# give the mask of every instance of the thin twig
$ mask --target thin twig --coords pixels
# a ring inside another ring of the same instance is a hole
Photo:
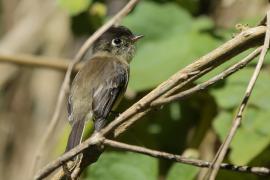
[[[267,28],[263,48],[258,61],[257,65],[248,85],[244,96],[238,109],[237,115],[234,118],[232,126],[224,142],[221,146],[220,149],[216,155],[213,162],[213,170],[209,169],[210,173],[206,175],[206,179],[208,179],[208,175],[210,180],[214,180],[215,179],[221,164],[226,154],[230,144],[239,127],[241,123],[243,113],[247,105],[248,101],[256,82],[263,64],[267,51],[269,47],[270,35],[270,11],[268,11],[267,14]]]
[[[56,70],[65,71],[69,68],[68,67],[70,60],[57,58],[46,57],[42,56],[26,55],[17,55],[19,54],[13,55],[6,55],[0,54],[0,62],[3,63],[8,63],[25,66],[32,67],[55,69]],[[82,65],[83,64],[79,64],[74,67],[74,71],[78,71]]]
[[[152,107],[159,106],[176,101],[184,98],[199,91],[203,90],[219,81],[224,79],[246,66],[246,65],[256,57],[259,55],[262,50],[262,47],[259,47],[242,60],[239,62],[235,64],[219,74],[207,81],[197,85],[193,87],[178,94],[163,98],[161,98],[157,100],[152,103],[151,104]]]
[[[87,51],[93,43],[96,40],[108,29],[117,22],[117,23],[131,11],[133,7],[137,4],[139,0],[130,0],[124,8],[120,11],[106,23],[101,27],[85,42],[76,55],[74,61],[73,61],[69,64],[68,69],[66,73],[64,81],[61,87],[60,94],[59,94],[55,110],[53,116],[47,129],[42,139],[40,144],[37,149],[37,154],[33,164],[33,171],[37,166],[38,168],[38,162],[42,155],[46,145],[57,124],[61,112],[61,108],[67,93],[69,89],[70,79],[71,74],[74,67],[83,57]]]
[[[159,151],[150,149],[144,147],[132,145],[127,144],[107,139],[104,139],[102,144],[112,147],[120,149],[152,156],[152,157],[165,159],[181,163],[199,167],[204,168],[208,168],[211,166],[211,162],[196,159],[188,158],[182,156]],[[253,173],[259,175],[270,175],[270,169],[269,169],[265,167],[258,167],[240,166],[226,163],[222,163],[221,166],[222,169],[229,170],[246,173]]]

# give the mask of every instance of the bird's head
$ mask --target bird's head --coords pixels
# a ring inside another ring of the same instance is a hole
[[[135,35],[127,28],[123,26],[120,26],[116,27],[114,26],[110,28],[97,39],[93,46],[93,53],[104,52],[112,54],[114,56],[124,59],[129,62],[130,62],[134,55],[135,51],[135,42],[143,37],[143,35]]]

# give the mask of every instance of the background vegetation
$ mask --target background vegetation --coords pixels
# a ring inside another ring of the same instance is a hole
[[[145,38],[139,43],[137,53],[131,65],[131,78],[125,100],[121,104],[117,111],[121,112],[175,72],[189,64],[229,39],[237,32],[234,27],[237,23],[247,24],[251,26],[257,25],[266,12],[268,1],[248,0],[238,0],[142,0],[132,13],[124,19],[123,23],[138,34],[144,34]],[[181,101],[163,107],[148,114],[143,121],[138,122],[123,136],[118,140],[125,142],[168,152],[207,160],[211,160],[228,131],[235,111],[243,95],[254,67],[254,62],[247,67],[226,80],[207,90]],[[1,53],[29,53],[47,56],[72,58],[84,40],[89,36],[112,15],[118,11],[127,1],[123,0],[106,1],[96,0],[57,0],[57,6],[44,10],[47,4],[34,2],[34,0],[1,0],[1,23],[0,27],[2,40],[0,41]],[[33,161],[31,155],[44,131],[54,108],[55,101],[63,75],[63,73],[50,70],[20,67],[1,64],[0,71],[0,124],[0,173],[7,179],[18,179],[18,175],[27,176],[27,166]],[[242,124],[231,145],[230,151],[226,157],[226,161],[234,164],[256,166],[270,166],[270,102],[270,70],[268,57],[252,95]],[[177,180],[193,180],[205,172],[198,168],[157,159],[142,155],[107,149],[98,162],[89,168],[82,179],[105,180],[154,180],[158,179]],[[60,123],[48,148],[47,162],[63,152],[69,130],[69,126],[66,120],[66,111],[64,111]],[[249,174],[242,174],[221,170],[217,179],[240,179],[250,180],[265,179]],[[26,18],[32,17],[36,12],[39,16],[30,22],[31,26],[23,25],[16,40],[9,37]],[[244,57],[244,53],[198,81],[199,83]]]

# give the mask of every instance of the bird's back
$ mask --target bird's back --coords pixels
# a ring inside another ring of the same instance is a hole
[[[76,76],[72,84],[69,99],[69,112],[71,113],[69,118],[71,122],[75,119],[79,119],[86,118],[84,116],[92,116],[93,112],[92,111],[92,106],[93,98],[96,98],[95,101],[99,102],[98,97],[99,91],[103,90],[108,87],[108,83],[111,83],[111,87],[113,82],[111,79],[119,77],[119,73],[127,77],[125,77],[128,81],[129,71],[129,65],[126,63],[122,63],[119,59],[108,56],[101,56],[103,57],[96,56],[88,61],[79,72]],[[124,88],[123,86],[123,90],[124,92],[127,85],[127,81]],[[109,78],[105,75],[105,74],[109,74]],[[73,113],[76,112],[76,114]]]

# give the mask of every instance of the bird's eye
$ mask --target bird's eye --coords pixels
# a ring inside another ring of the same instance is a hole
[[[114,46],[118,46],[122,43],[121,39],[117,38],[116,38],[112,40],[112,45]]]

